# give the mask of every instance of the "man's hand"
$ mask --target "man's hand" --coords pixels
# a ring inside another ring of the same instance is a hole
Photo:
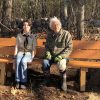
[[[63,59],[62,56],[58,56],[54,58],[54,62],[56,63]]]
[[[45,55],[45,58],[49,60],[51,60],[52,57],[50,52],[48,50]]]

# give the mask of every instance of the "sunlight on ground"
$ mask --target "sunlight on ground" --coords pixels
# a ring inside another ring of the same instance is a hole
[[[89,99],[87,100],[100,100],[100,94],[94,93],[90,93],[89,95]]]
[[[28,90],[24,89],[26,90],[22,89],[17,89],[11,88],[11,94],[16,95],[22,95],[22,94],[26,95],[31,94],[32,95],[33,94],[31,90]]]
[[[12,87],[6,86],[0,86],[0,100],[100,100],[100,93],[96,92],[86,92],[82,93],[73,91],[70,91],[70,93],[67,93],[67,94],[62,91],[55,89],[57,88],[51,87],[47,87],[43,86],[45,87],[36,88],[32,90],[30,89],[24,90],[20,89],[16,89]]]

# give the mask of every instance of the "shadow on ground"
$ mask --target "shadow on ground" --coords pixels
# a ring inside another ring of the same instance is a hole
[[[7,81],[5,85],[6,85],[5,87],[8,87],[11,89],[8,91],[7,88],[6,89],[5,88],[6,92],[0,92],[1,95],[0,95],[3,99],[0,100],[23,100],[21,99],[26,100],[87,100],[88,98],[88,96],[83,92],[82,94],[79,90],[79,83],[77,82],[75,77],[73,77],[67,78],[68,90],[68,92],[66,93],[62,91],[61,92],[60,85],[60,76],[55,74],[51,74],[50,79],[50,83],[46,85],[41,85],[41,82],[42,84],[44,80],[43,73],[41,72],[36,71],[32,70],[29,69],[28,72],[28,89],[26,90],[17,90],[13,88],[15,84],[14,78],[15,74],[13,72],[12,78],[7,78]],[[1,91],[3,90],[1,89],[0,89]],[[5,96],[6,95],[8,96]]]

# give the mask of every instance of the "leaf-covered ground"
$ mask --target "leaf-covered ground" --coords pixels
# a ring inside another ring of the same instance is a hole
[[[79,89],[79,83],[76,78],[79,78],[77,77],[69,77],[67,82],[68,86],[68,92],[66,93],[62,91],[61,92],[60,85],[60,77],[58,73],[59,72],[53,72],[53,69],[52,71],[50,79],[50,84],[46,85],[41,85],[41,84],[43,81],[44,80],[43,75],[39,68],[37,66],[36,68],[36,72],[35,70],[33,71],[34,70],[29,70],[28,79],[28,85],[27,90],[23,90],[19,89],[19,90],[14,88],[14,73],[12,78],[7,78],[7,80],[5,86],[0,86],[0,100],[100,100],[99,94],[99,90],[98,88],[93,90],[92,89],[88,89],[88,86],[86,90],[89,92],[80,92]],[[96,89],[96,93],[95,91]]]

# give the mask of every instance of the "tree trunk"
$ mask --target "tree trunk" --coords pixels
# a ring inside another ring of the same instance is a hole
[[[68,10],[69,0],[60,0],[60,15],[61,19],[66,20],[68,19]]]
[[[64,19],[67,20],[68,16],[68,6],[69,2],[68,1],[70,0],[64,0]]]
[[[79,12],[77,18],[77,39],[81,40],[84,36],[84,0],[80,0],[79,5]]]
[[[12,0],[3,0],[3,7],[2,20],[2,24],[3,24],[9,28],[11,28],[11,21],[12,7]],[[8,29],[2,26],[1,35],[2,37],[6,37],[10,36],[9,31]]]
[[[85,37],[84,36],[84,6],[83,4],[80,8],[81,12],[80,13],[80,30],[81,38]]]
[[[46,17],[46,12],[47,14],[46,7],[46,0],[42,0],[42,14],[41,12],[42,18]]]

